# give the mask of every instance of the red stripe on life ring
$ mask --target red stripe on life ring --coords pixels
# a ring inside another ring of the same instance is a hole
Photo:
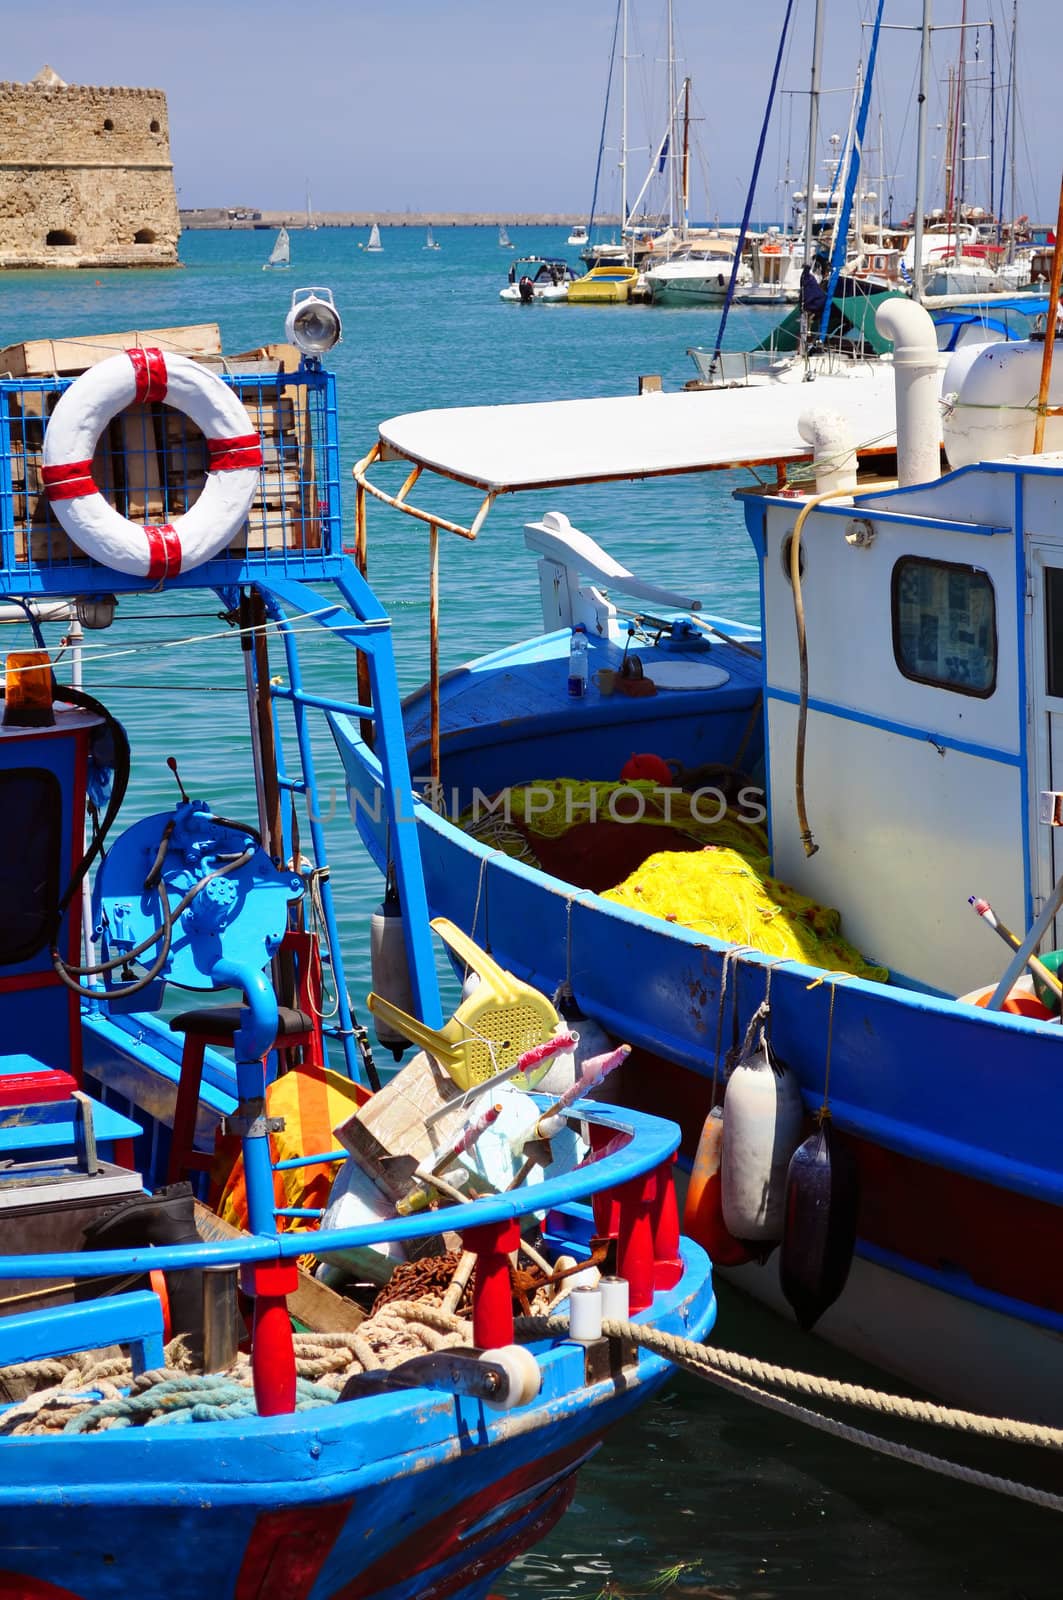
[[[49,502],[93,495],[99,491],[92,477],[92,461],[87,459],[82,461],[42,466],[42,480]]]
[[[261,442],[258,433],[226,438],[207,438],[210,471],[236,470],[247,468],[260,468],[262,464]]]
[[[131,348],[126,351],[133,367],[136,385],[135,402],[141,404],[161,403],[166,399],[168,376],[164,353],[154,348]]]
[[[149,554],[149,566],[147,577],[153,581],[180,575],[182,552],[179,538],[173,526],[169,524],[159,525],[147,525],[143,530],[148,540]]]

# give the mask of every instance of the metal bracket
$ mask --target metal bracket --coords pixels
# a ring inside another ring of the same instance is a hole
[[[237,1115],[221,1119],[224,1134],[239,1137],[265,1137],[270,1134],[283,1132],[286,1125],[284,1117],[270,1117],[260,1114],[251,1117],[244,1117]]]

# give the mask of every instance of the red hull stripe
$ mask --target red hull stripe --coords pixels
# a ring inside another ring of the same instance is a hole
[[[92,477],[92,460],[85,460],[69,463],[47,465],[42,468],[42,478],[47,497],[50,502],[95,494],[99,491]]]
[[[325,1505],[260,1513],[255,1522],[236,1581],[233,1600],[264,1600],[268,1596],[282,1597],[286,1600],[306,1600],[316,1582],[353,1505],[351,1498]]]
[[[147,525],[144,529],[149,548],[149,560],[148,579],[157,580],[180,575],[182,552],[179,538],[171,524],[157,525]]]
[[[166,399],[168,377],[164,355],[160,350],[152,348],[145,349],[133,348],[126,351],[133,367],[136,385],[135,402],[141,404],[161,403]]]
[[[206,439],[211,471],[222,471],[249,468],[260,468],[262,464],[261,442],[258,433],[226,438]]]

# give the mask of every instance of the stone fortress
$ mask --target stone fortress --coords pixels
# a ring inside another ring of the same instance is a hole
[[[162,90],[68,85],[48,66],[28,85],[0,81],[0,269],[175,267],[180,229],[170,154],[166,99]]]

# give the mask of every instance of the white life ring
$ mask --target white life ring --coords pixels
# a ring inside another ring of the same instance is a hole
[[[42,474],[45,490],[62,527],[82,551],[113,570],[158,581],[199,566],[232,542],[247,518],[257,490],[262,459],[259,434],[246,432],[248,416],[237,395],[219,377],[185,356],[136,347],[101,362],[80,375],[60,399],[45,430]],[[104,497],[92,478],[92,460],[99,440],[108,423],[128,405],[164,402],[187,415],[205,436],[211,466],[203,490],[191,508],[171,524],[139,525],[121,515]]]

